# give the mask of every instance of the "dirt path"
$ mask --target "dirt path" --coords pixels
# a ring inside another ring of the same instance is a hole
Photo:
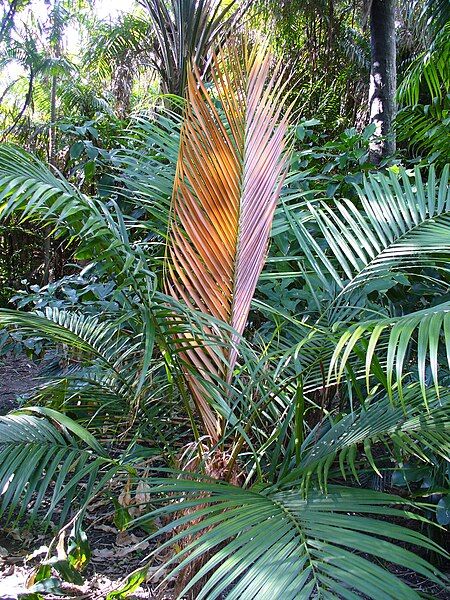
[[[21,394],[28,392],[36,386],[36,380],[39,370],[38,365],[24,355],[17,357],[12,357],[0,358],[0,415],[5,414],[17,406],[17,397]]]

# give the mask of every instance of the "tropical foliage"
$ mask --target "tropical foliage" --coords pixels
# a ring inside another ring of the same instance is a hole
[[[436,161],[443,165],[449,162],[450,156],[447,143],[449,128],[448,114],[450,97],[450,72],[449,68],[450,46],[450,12],[447,2],[427,2],[420,16],[420,23],[426,24],[429,32],[425,48],[409,63],[397,94],[402,107],[398,117],[399,140],[406,141],[419,155],[426,154],[431,161]]]
[[[293,24],[313,30],[318,47],[305,49],[305,70],[323,67],[332,79],[335,46],[347,52],[364,48],[363,14],[356,11],[350,24],[345,2],[321,4],[278,8],[287,20],[274,27],[275,42],[261,41],[257,28],[275,15],[238,2],[155,2],[113,23],[96,24],[85,53],[91,80],[62,89],[65,76],[58,70],[52,88],[59,98],[55,162],[41,145],[25,144],[16,127],[0,147],[0,231],[16,230],[41,240],[50,236],[54,263],[59,256],[68,271],[55,281],[33,282],[20,291],[11,273],[6,282],[15,290],[11,304],[0,310],[0,351],[45,353],[47,365],[39,384],[9,413],[0,417],[0,518],[8,527],[40,524],[56,536],[30,580],[28,592],[33,600],[48,592],[64,594],[64,582],[82,585],[90,552],[84,529],[88,512],[105,498],[118,529],[143,531],[148,555],[107,599],[124,598],[149,578],[178,598],[374,598],[421,598],[426,594],[401,573],[415,573],[439,591],[448,583],[440,568],[448,556],[439,538],[448,522],[449,391],[450,373],[450,187],[443,132],[429,127],[430,113],[399,154],[374,169],[368,152],[374,128],[341,127],[348,116],[319,109],[316,100],[327,96],[319,82],[307,101],[315,114],[295,115],[301,91],[317,72],[300,78],[278,58],[292,38],[286,32]],[[432,50],[426,60],[417,41],[411,63],[402,73],[399,98],[404,104],[396,120],[400,140],[416,117],[425,84],[435,106],[444,112],[446,67],[440,44],[447,27],[444,2],[439,9],[413,5],[436,23]],[[357,72],[356,62],[350,62],[334,92]],[[139,98],[142,83],[156,85],[153,99]],[[362,45],[344,47],[352,26]],[[14,36],[14,18],[6,16],[4,31]],[[406,11],[401,17],[402,31],[409,29]],[[324,51],[325,31],[334,33]],[[74,99],[92,93],[85,105]],[[245,15],[247,32],[237,32]],[[170,95],[158,100],[158,86]],[[332,137],[323,122],[338,129]]]

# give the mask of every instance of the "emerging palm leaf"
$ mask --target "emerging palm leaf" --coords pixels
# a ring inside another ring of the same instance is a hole
[[[243,333],[257,281],[263,266],[274,212],[282,182],[285,165],[284,153],[288,111],[279,119],[284,102],[284,87],[280,82],[280,65],[276,66],[270,75],[272,60],[265,47],[257,47],[249,53],[245,43],[239,45],[230,43],[213,59],[212,72],[217,98],[207,90],[197,69],[188,76],[188,99],[182,131],[169,230],[166,286],[169,293],[189,306],[227,323],[239,334]],[[187,354],[198,371],[218,380],[230,381],[236,358],[236,351],[230,347],[223,358],[212,347],[187,350]],[[208,434],[214,439],[217,435],[216,420],[205,398],[205,391],[190,376],[191,388]]]

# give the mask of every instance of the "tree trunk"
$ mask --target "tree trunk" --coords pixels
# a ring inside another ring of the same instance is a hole
[[[396,88],[396,47],[395,14],[396,0],[372,0],[370,7],[371,64],[369,102],[370,122],[376,124],[376,140],[371,145],[371,158],[377,165],[383,157],[391,155],[395,152],[395,136],[392,125],[396,110],[395,100]]]
[[[49,164],[56,167],[56,104],[57,82],[57,76],[53,74],[51,82],[50,115],[50,121],[48,145]],[[54,276],[51,236],[51,227],[46,227],[44,231],[45,235],[44,244],[44,263],[43,284],[46,285],[53,281]]]

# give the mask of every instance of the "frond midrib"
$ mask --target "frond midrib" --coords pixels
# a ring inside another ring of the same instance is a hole
[[[359,272],[347,283],[332,301],[327,309],[327,311],[347,293],[358,287],[359,283],[358,279],[362,279],[364,277],[364,273],[368,270],[382,258],[384,254],[396,247],[399,242],[407,239],[409,235],[410,235],[431,222],[441,218],[450,217],[450,210],[431,216],[427,215],[427,217],[399,236],[383,248],[380,253],[365,264],[363,266]],[[450,251],[450,231],[449,234],[449,245],[447,250]]]

